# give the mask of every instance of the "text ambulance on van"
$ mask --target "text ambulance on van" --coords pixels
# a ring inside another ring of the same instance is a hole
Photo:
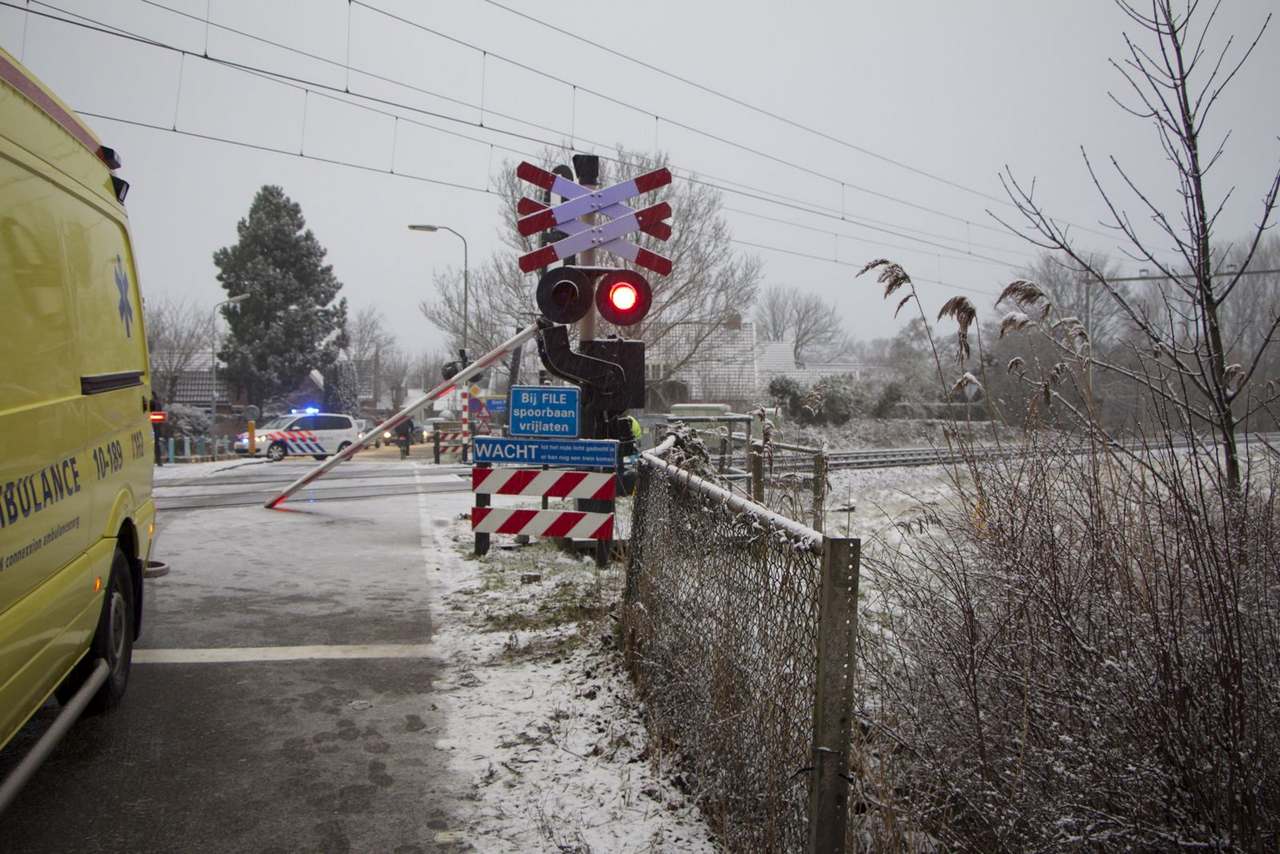
[[[120,165],[112,152],[60,101],[10,55],[0,49],[0,300],[0,519],[0,749],[53,693],[73,711],[87,699],[89,710],[106,710],[120,701],[127,685],[133,644],[142,621],[144,583],[155,531],[152,491],[153,438],[149,423],[150,375],[141,300],[123,200],[128,186],[111,172]],[[0,810],[14,785],[0,786]]]

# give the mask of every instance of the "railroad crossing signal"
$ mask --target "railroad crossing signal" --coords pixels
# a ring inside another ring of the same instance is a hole
[[[624,238],[633,232],[643,231],[661,239],[669,237],[671,228],[662,221],[671,216],[670,204],[663,202],[638,211],[624,204],[626,200],[671,183],[671,171],[662,168],[599,190],[593,190],[523,161],[517,168],[517,176],[567,199],[551,208],[526,198],[519,203],[517,211],[529,213],[516,222],[519,233],[526,236],[548,229],[558,229],[565,235],[553,243],[521,256],[518,264],[523,272],[530,272],[589,248],[602,249],[662,275],[670,274],[672,267],[670,259],[640,247]],[[592,225],[580,221],[579,217],[596,212],[608,218],[604,222]]]
[[[619,270],[604,274],[597,286],[596,293],[596,306],[602,318],[616,326],[628,326],[637,323],[646,316],[652,302],[652,293],[648,282],[640,275],[628,270]]]

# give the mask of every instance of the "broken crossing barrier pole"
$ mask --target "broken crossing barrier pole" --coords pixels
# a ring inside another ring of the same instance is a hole
[[[538,333],[538,326],[535,322],[454,375],[407,404],[403,408],[343,450],[292,483],[263,505],[270,510],[285,501],[303,487],[316,480],[351,457],[386,431],[393,430],[422,406],[461,386]]]

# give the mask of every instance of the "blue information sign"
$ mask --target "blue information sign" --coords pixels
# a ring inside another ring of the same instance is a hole
[[[612,468],[616,466],[618,444],[617,440],[565,440],[491,437],[477,436],[474,440],[474,462],[501,465],[540,465]]]
[[[551,438],[576,438],[579,433],[580,388],[571,386],[513,386],[510,391],[511,408],[508,429],[509,435],[516,436]]]

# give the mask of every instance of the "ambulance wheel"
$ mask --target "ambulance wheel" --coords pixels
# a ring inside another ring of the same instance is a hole
[[[106,660],[109,669],[107,679],[85,708],[85,715],[101,714],[118,706],[122,700],[128,684],[135,630],[134,621],[134,593],[129,563],[124,553],[117,548],[114,556],[102,610],[90,649],[57,691],[58,700],[64,704],[70,701],[92,672],[98,659]]]
[[[317,460],[325,460],[327,457],[327,455],[321,454],[312,454],[313,458]]]
[[[342,453],[352,444],[349,442],[342,442],[338,447],[338,453]]]
[[[284,459],[287,454],[287,450],[285,446],[282,442],[275,442],[268,447],[267,454],[268,459],[274,462],[278,462]]]

